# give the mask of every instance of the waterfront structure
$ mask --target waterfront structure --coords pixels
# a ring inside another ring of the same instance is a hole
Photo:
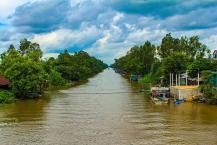
[[[176,74],[170,73],[170,93],[171,97],[172,97],[176,100],[191,100],[195,97],[201,95],[200,91],[199,90],[200,80],[200,76],[198,71],[198,75],[197,79],[193,79],[192,79],[188,77],[188,73],[186,70],[186,73],[182,74]],[[192,83],[193,80],[195,80],[196,83]],[[190,85],[189,81],[190,79],[191,83]],[[174,79],[175,80],[175,84],[174,81]],[[184,84],[183,82],[184,80]],[[174,78],[175,76],[175,79]]]

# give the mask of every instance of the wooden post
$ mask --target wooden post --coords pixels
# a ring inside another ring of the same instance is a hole
[[[178,74],[179,80],[179,87],[181,83],[180,80],[181,82],[180,75],[180,74]]]
[[[172,74],[172,87],[173,85],[173,72]]]
[[[176,86],[178,85],[178,81],[177,83],[178,79],[177,74],[176,75]]]
[[[200,84],[200,75],[198,70],[198,87]]]
[[[188,72],[186,70],[186,87],[188,84]]]

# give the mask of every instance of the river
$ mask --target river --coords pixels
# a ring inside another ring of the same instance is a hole
[[[129,83],[129,81],[117,74],[112,69],[108,69],[103,72],[88,80],[88,82],[69,89],[56,92],[50,92],[48,97],[37,100],[33,100],[19,101],[13,104],[7,105],[0,105],[0,145],[146,145],[156,145],[178,144],[195,145],[217,145],[217,107],[203,104],[185,103],[176,106],[172,104],[168,105],[160,106],[153,105],[150,101],[148,96],[143,93],[137,93],[139,89],[138,85]]]

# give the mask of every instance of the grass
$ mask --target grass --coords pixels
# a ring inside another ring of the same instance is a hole
[[[4,90],[0,89],[0,104],[7,104],[12,103],[16,101],[16,97],[13,93],[8,90]]]

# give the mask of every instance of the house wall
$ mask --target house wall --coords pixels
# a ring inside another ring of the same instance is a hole
[[[176,99],[182,100],[183,99],[187,99],[193,96],[197,96],[200,95],[200,92],[198,88],[186,88],[182,89],[184,88],[171,87],[170,90],[170,92],[171,96],[175,98]]]

